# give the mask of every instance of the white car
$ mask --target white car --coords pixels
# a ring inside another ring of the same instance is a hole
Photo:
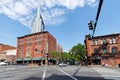
[[[8,64],[9,63],[1,62],[0,61],[0,66],[7,66]]]
[[[59,66],[61,67],[66,66],[68,65],[64,63],[60,63]]]

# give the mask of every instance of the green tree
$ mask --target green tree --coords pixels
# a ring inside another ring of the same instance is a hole
[[[73,56],[74,54],[74,60],[77,61],[78,61],[84,58],[85,54],[85,49],[84,45],[83,45],[80,43],[78,43],[78,44],[72,47],[71,52]]]
[[[62,54],[61,52],[61,59],[64,61],[69,60],[70,57],[68,53],[67,52],[63,52]]]
[[[51,54],[52,59],[53,58],[57,58],[56,59],[58,58],[60,53],[58,52],[53,51]]]

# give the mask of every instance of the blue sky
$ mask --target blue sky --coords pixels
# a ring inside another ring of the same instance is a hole
[[[89,20],[95,20],[96,15],[98,7],[99,1],[100,0],[40,0],[41,2],[41,14],[43,17],[45,24],[45,30],[50,32],[57,40],[59,44],[63,47],[64,51],[68,51],[71,48],[78,43],[80,43],[84,44],[85,35],[90,33],[89,29],[88,28],[88,24]],[[33,19],[36,14],[37,6],[37,1],[39,0],[1,0],[0,3],[0,43],[16,46],[17,41],[17,37],[23,36],[27,34],[30,34],[30,31],[31,23]],[[104,0],[103,3],[96,30],[95,35],[95,36],[102,35],[111,34],[117,32],[115,33],[120,33],[120,26],[119,28],[120,22],[120,5],[119,7],[120,0]]]

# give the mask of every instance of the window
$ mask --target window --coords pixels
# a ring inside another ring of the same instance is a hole
[[[112,38],[110,38],[110,42],[108,43],[112,44]]]
[[[41,41],[37,41],[36,40],[35,45],[37,45],[41,44]]]
[[[27,38],[26,41],[26,46],[31,46],[32,44],[32,38]]]
[[[31,46],[33,44],[30,42],[25,45],[27,46]]]
[[[19,45],[23,45],[24,44],[24,40],[20,40],[18,41]]]
[[[98,45],[98,40],[95,40],[95,45]]]
[[[39,48],[38,50],[36,47],[35,52],[39,52]]]
[[[102,48],[102,53],[107,53],[108,52],[106,48],[104,48],[103,50]]]
[[[93,39],[92,41],[92,45],[95,45],[95,43]]]
[[[101,39],[101,44],[103,44],[107,43],[107,40],[105,39]]]
[[[21,46],[18,50],[19,53],[23,53],[23,51],[24,51],[22,47]]]
[[[101,39],[101,44],[103,44],[103,39]]]
[[[116,43],[116,38],[113,38],[113,43]]]
[[[103,44],[106,44],[107,42],[107,40],[105,39],[103,39]]]
[[[118,51],[116,47],[112,47],[112,53],[117,53]]]
[[[95,48],[94,50],[94,54],[97,54],[98,52],[98,48]]]
[[[38,40],[40,41],[41,40],[41,36],[36,36],[35,39],[35,40],[39,41]]]
[[[43,53],[43,50],[39,50],[38,48],[35,48],[35,52],[39,53]]]
[[[28,44],[30,42],[32,41],[32,38],[28,38],[26,39]]]

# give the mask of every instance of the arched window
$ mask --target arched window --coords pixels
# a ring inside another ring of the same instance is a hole
[[[117,47],[112,47],[112,53],[117,53],[118,51]]]
[[[107,53],[107,51],[108,53],[107,48],[103,48],[102,51],[102,53]]]
[[[98,52],[98,48],[95,48],[94,50],[94,54],[97,54]]]

